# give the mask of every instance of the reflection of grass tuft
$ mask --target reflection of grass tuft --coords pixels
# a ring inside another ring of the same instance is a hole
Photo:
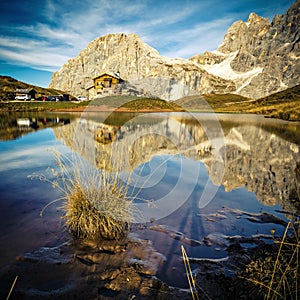
[[[246,293],[248,297],[255,299],[299,299],[300,293],[300,287],[299,276],[300,272],[299,259],[300,242],[299,235],[299,229],[291,223],[288,223],[283,238],[280,240],[274,240],[274,249],[257,253],[256,255],[246,267],[244,271],[240,272],[238,282],[239,290]],[[293,237],[287,236],[288,230],[293,227]]]

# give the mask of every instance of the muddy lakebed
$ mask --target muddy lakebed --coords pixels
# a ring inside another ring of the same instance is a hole
[[[6,297],[14,280],[18,275],[11,299],[190,299],[189,287],[182,257],[182,245],[188,255],[193,273],[210,298],[231,298],[226,281],[233,277],[250,254],[273,243],[274,236],[282,236],[291,217],[299,217],[300,144],[299,123],[268,119],[261,116],[247,115],[184,113],[90,113],[77,114],[55,113],[1,114],[0,171],[0,228],[1,299]],[[65,228],[62,207],[61,192],[47,182],[29,177],[34,174],[43,174],[51,180],[54,171],[58,168],[55,158],[56,151],[68,155],[74,152],[100,171],[121,172],[120,180],[130,180],[129,192],[137,198],[134,203],[137,213],[135,221],[129,226],[127,238],[117,241],[104,241],[98,242],[74,240]]]

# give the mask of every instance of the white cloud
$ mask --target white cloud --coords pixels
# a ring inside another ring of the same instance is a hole
[[[181,25],[192,16],[195,11],[206,8],[207,3],[191,3],[185,6],[171,6],[166,3],[150,6],[147,1],[130,4],[120,0],[114,1],[64,1],[63,7],[58,7],[63,10],[60,13],[55,0],[47,0],[43,15],[46,23],[37,22],[30,25],[16,27],[19,37],[12,38],[4,37],[0,38],[0,56],[10,61],[16,60],[20,64],[51,71],[56,70],[86,47],[89,42],[97,37],[110,33],[122,32],[127,33],[137,33],[146,42],[158,50],[163,55],[174,57],[189,57],[202,51],[214,49],[221,41],[226,27],[227,28],[233,17],[200,24],[197,20],[190,23],[199,25],[190,25],[191,29]],[[68,11],[71,6],[75,10]]]
[[[181,57],[188,58],[196,54],[201,53],[207,50],[210,51],[216,49],[221,42],[226,31],[235,19],[234,15],[226,16],[225,18],[199,24],[187,29],[177,30],[172,33],[174,34],[167,34],[164,32],[160,33],[155,36],[147,36],[146,38],[147,42],[151,43],[155,43],[159,42],[161,48],[165,50],[161,51],[163,55],[171,57]],[[171,48],[168,47],[171,43],[176,45]]]
[[[64,48],[56,49],[57,51],[53,51],[47,42],[32,40],[25,38],[20,38],[0,37],[0,53],[1,57],[9,62],[14,62],[24,66],[30,66],[39,69],[52,72],[58,69],[63,64],[67,61],[68,57],[64,52]]]
[[[46,18],[50,21],[55,21],[56,17],[55,18],[56,12],[56,8],[54,7],[56,7],[54,2],[50,0],[46,0],[45,6],[44,13],[43,13],[45,17]]]

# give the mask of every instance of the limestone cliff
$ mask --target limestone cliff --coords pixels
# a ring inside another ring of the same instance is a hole
[[[300,17],[300,1],[298,0],[290,7],[286,14],[275,16],[272,22],[253,13],[250,14],[247,22],[237,21],[229,28],[222,43],[215,52],[196,56],[190,59],[201,65],[210,73],[220,77],[233,80],[237,86],[237,93],[247,97],[256,98],[260,98],[296,85],[300,83],[300,59],[299,61],[300,49],[299,43],[300,35],[299,29]]]
[[[180,98],[184,95],[188,95],[192,93],[231,92],[236,90],[235,84],[229,81],[210,74],[197,64],[191,61],[183,59],[171,59],[160,55],[157,51],[146,44],[135,34],[126,35],[121,33],[116,34],[110,34],[96,39],[88,44],[86,48],[80,52],[77,57],[69,60],[59,71],[54,73],[50,85],[52,87],[60,87],[60,89],[75,95],[86,95],[86,89],[93,85],[92,78],[106,72],[119,72],[122,79],[127,81],[134,85],[138,89],[142,89],[150,94],[167,100]]]
[[[83,95],[87,96],[87,89],[93,85],[92,78],[106,72],[119,72],[122,79],[148,94],[167,100],[173,100],[189,95],[211,93],[234,93],[253,98],[260,98],[296,85],[300,83],[299,40],[299,12],[300,0],[297,0],[285,14],[275,16],[272,22],[251,12],[247,22],[237,21],[229,28],[219,49],[211,53],[206,51],[204,55],[197,55],[190,59],[173,59],[162,56],[154,49],[147,45],[135,34],[126,35],[122,33],[105,35],[94,40],[74,58],[70,59],[61,69],[53,74],[50,87],[66,91],[76,96]]]

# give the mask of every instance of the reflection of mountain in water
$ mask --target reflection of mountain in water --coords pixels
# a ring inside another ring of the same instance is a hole
[[[259,126],[256,122],[248,123],[221,122],[224,134],[224,139],[219,127],[219,122],[208,119],[201,122],[201,127],[198,121],[188,118],[183,119],[179,115],[173,114],[157,118],[154,123],[149,116],[143,116],[143,123],[136,118],[134,123],[129,122],[122,126],[112,126],[82,118],[66,126],[53,129],[56,137],[91,162],[96,163],[99,168],[116,169],[117,165],[122,171],[131,171],[140,165],[149,161],[155,155],[179,153],[189,158],[203,161],[207,167],[211,180],[216,184],[223,184],[228,191],[244,186],[250,191],[254,192],[259,200],[266,205],[273,205],[277,202],[291,211],[290,199],[299,208],[298,204],[300,191],[299,182],[300,159],[299,154],[300,148],[298,144],[283,139],[284,132],[279,125],[269,125],[270,121],[263,121]],[[224,162],[226,160],[224,176],[222,178]],[[149,122],[144,121],[149,117]]]
[[[226,135],[226,166],[223,181],[226,190],[232,190],[245,185],[247,189],[255,193],[258,199],[266,205],[273,205],[277,202],[283,204],[285,200],[298,200],[300,191],[299,186],[299,166],[300,168],[299,146],[289,142],[259,127],[253,126],[241,126],[230,129]]]

